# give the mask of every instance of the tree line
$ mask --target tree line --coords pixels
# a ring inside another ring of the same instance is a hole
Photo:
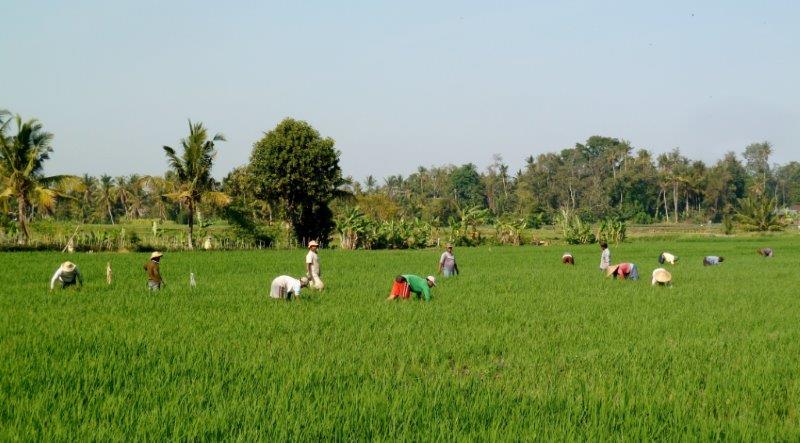
[[[556,222],[566,214],[586,223],[612,219],[642,224],[658,222],[719,222],[736,215],[740,221],[755,226],[764,220],[746,221],[758,211],[768,213],[762,219],[800,202],[800,163],[793,161],[783,165],[771,164],[772,146],[766,141],[745,146],[740,156],[730,151],[712,165],[686,157],[677,149],[658,155],[618,138],[596,136],[565,150],[527,157],[524,167],[513,172],[498,154],[483,171],[472,163],[419,168],[408,176],[394,175],[379,180],[370,175],[363,182],[343,176],[339,163],[340,154],[331,138],[322,136],[306,122],[287,118],[254,143],[249,162],[231,171],[219,182],[211,174],[217,148],[226,141],[223,134],[211,135],[201,123],[189,122],[188,133],[177,148],[162,146],[167,171],[159,176],[133,174],[119,177],[82,175],[45,176],[44,166],[53,150],[53,137],[39,121],[0,111],[0,227],[23,244],[31,237],[29,221],[44,219],[113,224],[142,218],[168,220],[188,224],[188,248],[195,246],[194,226],[210,218],[226,218],[242,236],[270,240],[276,225],[289,226],[297,241],[326,240],[338,229],[340,236],[352,220],[363,217],[374,222],[400,222],[454,227],[471,217],[469,224],[488,222],[520,227],[535,227]],[[765,230],[775,227],[768,220]]]

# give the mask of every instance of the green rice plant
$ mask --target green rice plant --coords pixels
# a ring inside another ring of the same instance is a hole
[[[301,302],[272,301],[267,295],[272,277],[304,274],[304,250],[219,251],[166,253],[161,263],[166,286],[159,294],[146,291],[144,269],[148,253],[91,253],[29,252],[0,254],[5,277],[0,302],[0,441],[192,440],[284,441],[305,440],[455,441],[554,440],[564,441],[659,440],[797,441],[800,437],[800,398],[796,368],[800,367],[800,304],[796,291],[800,236],[782,232],[767,238],[778,253],[768,264],[753,251],[768,240],[760,235],[732,238],[671,236],[658,240],[633,238],[613,248],[614,259],[637,263],[643,278],[639,282],[610,280],[597,271],[597,245],[571,245],[575,267],[560,264],[563,248],[486,246],[456,249],[461,275],[439,280],[431,302],[384,301],[394,277],[398,273],[434,274],[441,251],[429,249],[389,250],[321,250],[325,292],[305,291]],[[75,261],[84,275],[84,288],[47,291],[49,279],[61,261]],[[651,287],[648,277],[663,249],[681,255],[681,265],[672,269],[673,287]],[[702,267],[703,255],[726,256],[721,266]],[[106,262],[114,269],[113,285],[105,284]],[[196,274],[197,288],[189,287],[189,273]]]

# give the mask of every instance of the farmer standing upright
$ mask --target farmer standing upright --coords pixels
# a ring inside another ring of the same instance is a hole
[[[309,286],[314,289],[319,290],[324,290],[324,284],[320,277],[321,274],[319,258],[317,252],[319,247],[319,243],[313,240],[308,243],[308,252],[305,259],[307,274],[308,279],[309,277]]]
[[[439,267],[438,272],[445,277],[450,277],[459,274],[459,270],[457,265],[456,260],[453,254],[453,245],[448,243],[446,246],[446,249],[442,254],[439,261]]]
[[[600,270],[604,272],[608,269],[611,263],[611,253],[609,248],[607,242],[603,241],[600,245],[602,251],[601,256],[600,266]]]
[[[163,285],[163,280],[160,271],[160,260],[163,255],[161,252],[155,251],[151,255],[149,261],[144,265],[144,269],[147,273],[148,282],[147,286],[150,291],[159,291]]]

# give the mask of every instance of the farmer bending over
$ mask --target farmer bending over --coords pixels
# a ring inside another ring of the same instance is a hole
[[[634,280],[634,281],[639,279],[638,270],[635,264],[631,263],[619,263],[621,264],[609,266],[606,272],[606,275],[614,278],[614,279],[618,278],[625,279]]]
[[[652,285],[654,286],[658,285],[667,286],[671,286],[672,277],[670,273],[666,269],[662,268],[658,268],[653,271],[652,276]]]
[[[274,279],[271,284],[270,297],[274,299],[280,299],[291,300],[294,296],[299,302],[300,298],[301,288],[309,286],[309,279],[306,277],[302,277],[298,279],[289,276],[283,275]]]
[[[718,256],[706,256],[703,260],[703,265],[706,266],[715,266],[720,264],[724,261],[724,257]]]
[[[75,285],[82,287],[83,283],[81,274],[76,265],[70,261],[66,261],[60,265],[52,277],[50,283],[50,290],[53,291],[56,281],[60,281],[61,285],[61,289]]]
[[[672,265],[675,265],[678,260],[678,257],[668,252],[662,252],[660,255],[658,260],[660,265],[661,264],[668,263]]]
[[[568,252],[566,252],[562,257],[561,261],[563,265],[564,264],[574,265],[574,258],[572,254]]]
[[[417,299],[424,298],[425,301],[430,301],[431,297],[430,288],[435,287],[435,279],[432,275],[425,278],[415,275],[407,274],[396,277],[389,296],[386,300],[393,300],[397,298],[408,299],[411,293],[415,294]]]
[[[768,258],[773,257],[774,251],[770,248],[761,248],[757,250],[757,251],[760,255],[766,258]]]

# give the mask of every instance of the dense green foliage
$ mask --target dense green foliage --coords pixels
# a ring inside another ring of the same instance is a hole
[[[169,253],[161,264],[167,287],[161,294],[148,294],[144,288],[144,254],[93,254],[17,253],[0,255],[6,278],[0,308],[0,440],[155,440],[228,439],[249,440],[510,440],[554,439],[563,440],[797,440],[800,436],[796,369],[800,363],[800,331],[796,319],[800,301],[796,296],[799,238],[785,234],[778,237],[631,242],[612,248],[615,261],[633,261],[641,267],[642,282],[610,281],[598,273],[598,246],[571,246],[577,261],[575,268],[559,264],[563,248],[456,248],[461,276],[440,282],[430,303],[384,301],[394,275],[403,271],[425,275],[434,271],[440,251],[322,251],[326,289],[323,295],[308,293],[301,303],[277,302],[267,299],[269,280],[278,274],[302,274],[304,251]],[[46,292],[47,281],[61,260],[75,260],[85,274],[87,285],[83,291]],[[662,249],[681,255],[673,288],[652,288],[647,280]],[[701,267],[702,256],[713,253],[727,257],[723,266]],[[109,289],[104,282],[105,262],[111,262],[116,280]],[[775,258],[763,260],[754,251],[763,245],[775,248]],[[198,289],[188,290],[189,271],[197,275]]]
[[[6,160],[0,174],[4,187],[0,195],[0,240],[7,245],[9,238],[28,242],[28,220],[54,220],[85,223],[122,223],[140,218],[189,224],[185,247],[195,247],[194,224],[205,225],[223,218],[234,228],[237,236],[251,245],[302,243],[315,238],[326,243],[350,228],[335,226],[334,220],[347,220],[349,212],[358,206],[374,241],[362,234],[361,248],[427,246],[419,235],[404,235],[425,226],[450,231],[448,237],[462,246],[481,244],[488,231],[462,225],[466,212],[480,213],[483,226],[494,232],[492,240],[504,244],[518,244],[524,228],[556,224],[573,228],[565,231],[574,243],[586,243],[607,235],[618,236],[620,223],[645,224],[671,222],[702,224],[724,222],[729,233],[735,220],[743,230],[781,229],[790,218],[797,218],[800,199],[800,162],[771,165],[772,146],[765,141],[745,147],[740,158],[731,151],[713,165],[688,159],[677,149],[658,155],[617,138],[593,136],[569,149],[528,157],[523,168],[514,173],[498,154],[483,172],[474,164],[420,167],[408,176],[392,175],[380,182],[370,175],[362,183],[350,177],[343,178],[333,140],[320,134],[306,122],[287,118],[254,143],[249,163],[231,170],[219,184],[209,176],[217,138],[209,138],[202,125],[190,125],[190,135],[182,141],[183,155],[166,148],[169,170],[162,176],[88,176],[66,180],[43,177],[43,163],[48,157],[52,138],[35,119],[16,135],[10,133],[11,119],[4,113],[0,114],[3,147],[15,147],[2,155],[7,159],[30,157],[35,165],[23,182]],[[757,222],[747,202],[774,202]],[[14,155],[19,149],[40,153],[36,157]],[[571,224],[563,225],[562,211],[569,212]],[[287,230],[291,241],[281,240]]]
[[[278,124],[275,129],[265,134],[263,138],[255,143],[247,171],[254,186],[256,196],[278,208],[283,215],[292,225],[298,240],[304,242],[314,239],[326,241],[333,229],[333,215],[329,206],[332,199],[338,195],[339,187],[344,183],[339,165],[339,152],[334,149],[334,141],[330,138],[322,138],[318,132],[307,123],[287,118]]]

